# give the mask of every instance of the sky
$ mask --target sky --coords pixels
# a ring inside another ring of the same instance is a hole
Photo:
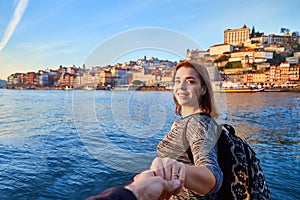
[[[149,33],[144,35],[141,40],[146,40],[147,45],[151,41],[183,43],[187,44],[185,38],[196,43],[198,46],[190,46],[191,49],[198,47],[203,50],[207,50],[211,46],[225,42],[223,38],[225,29],[240,29],[244,24],[251,29],[254,25],[255,30],[267,34],[280,34],[280,27],[287,28],[291,31],[300,31],[300,17],[299,12],[300,0],[254,0],[250,1],[234,0],[147,0],[143,1],[137,0],[113,0],[109,1],[104,0],[0,0],[0,79],[6,80],[9,75],[17,72],[24,73],[31,71],[35,72],[47,69],[57,69],[60,65],[68,67],[74,65],[78,67],[85,63],[97,49],[98,57],[96,65],[102,66],[142,58],[144,54],[148,57],[154,56],[161,59],[177,61],[182,58],[182,54],[178,55],[172,51],[172,47],[161,48],[161,45],[145,46],[141,43],[130,49],[131,45],[139,39],[135,32],[143,30]],[[116,58],[110,60],[100,59],[105,57]],[[147,31],[155,28],[155,32]],[[123,47],[124,51],[116,51]],[[182,48],[187,47],[182,44]]]

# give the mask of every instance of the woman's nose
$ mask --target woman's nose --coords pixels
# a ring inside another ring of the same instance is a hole
[[[183,89],[187,88],[186,87],[186,81],[180,81],[179,85],[178,83],[178,88]]]

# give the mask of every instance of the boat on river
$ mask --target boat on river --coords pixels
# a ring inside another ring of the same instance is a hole
[[[286,88],[267,88],[266,87],[265,92],[288,92],[288,89]]]
[[[127,86],[129,85],[126,85],[122,86],[115,87],[111,90],[127,90],[144,91],[170,91],[173,89],[169,88],[168,88],[164,86],[139,86],[131,85]]]
[[[96,89],[92,86],[86,86],[82,89],[87,90],[94,90]]]
[[[224,81],[225,82],[218,82],[213,84],[214,86],[214,92],[225,93],[247,93],[262,92],[266,89],[262,87],[252,86],[243,85],[239,83],[236,83]]]
[[[214,90],[214,92],[223,93],[249,93],[258,92],[262,92],[266,89],[262,88],[222,88]]]

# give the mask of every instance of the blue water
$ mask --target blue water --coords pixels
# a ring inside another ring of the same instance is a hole
[[[179,119],[173,114],[174,106],[171,92],[156,91],[151,92],[133,91],[38,91],[30,90],[0,90],[0,199],[84,199],[109,187],[128,183],[136,172],[146,169],[155,155],[156,145],[169,129],[173,121]],[[219,120],[234,125],[239,135],[247,140],[257,152],[261,160],[263,169],[272,193],[272,199],[300,199],[299,163],[300,157],[299,149],[300,139],[300,93],[254,93],[252,94],[216,94],[217,103],[221,114]]]

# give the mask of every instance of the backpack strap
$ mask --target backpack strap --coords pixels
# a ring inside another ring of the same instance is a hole
[[[229,134],[235,135],[236,132],[235,131],[234,127],[230,126],[232,125],[226,124],[221,124],[221,126],[225,128]]]
[[[184,148],[188,149],[186,150],[186,154],[187,153],[190,160],[191,160],[192,164],[194,164],[194,160],[192,152],[188,141],[186,137],[187,126],[189,121],[190,121],[192,117],[190,117],[185,124],[183,131],[183,137],[182,135],[183,139],[183,142]]]

